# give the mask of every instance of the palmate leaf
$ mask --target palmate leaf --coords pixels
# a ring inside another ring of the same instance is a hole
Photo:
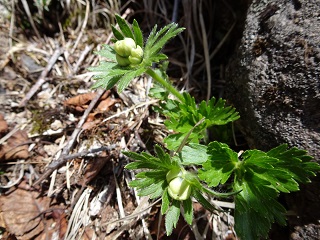
[[[184,30],[184,28],[179,28],[177,24],[176,23],[172,23],[167,25],[161,29],[157,32],[157,25],[155,25],[150,34],[146,42],[144,51],[145,55],[146,63],[147,61],[149,65],[152,61],[156,63],[162,60],[168,59],[167,58],[167,56],[163,54],[160,54],[160,51],[163,47],[168,41],[176,36]]]
[[[204,164],[203,162],[203,168],[199,170],[199,178],[207,183],[209,187],[214,187],[220,184],[224,184],[230,177],[233,172],[236,168],[238,162],[238,158],[237,153],[230,149],[227,144],[221,143],[214,141],[209,144],[207,149],[208,159]]]
[[[313,157],[309,156],[305,150],[301,150],[294,147],[288,150],[288,144],[283,144],[267,152],[267,156],[279,159],[279,161],[277,164],[277,168],[282,169],[292,176],[295,180],[302,183],[306,183],[310,182],[310,177],[315,176],[315,172],[320,171],[320,165],[315,162],[311,162],[312,158]]]
[[[149,36],[144,47],[143,34],[138,23],[135,19],[132,25],[118,15],[116,15],[116,19],[120,29],[118,29],[112,26],[113,33],[116,39],[113,41],[122,40],[125,38],[131,38],[135,41],[136,45],[140,46],[143,51],[143,58],[141,63],[137,64],[130,64],[129,66],[123,67],[117,64],[116,53],[112,46],[104,45],[102,50],[95,53],[101,56],[107,58],[110,62],[101,62],[99,67],[88,68],[96,73],[94,79],[98,80],[93,86],[94,89],[99,87],[109,89],[116,85],[118,88],[118,92],[122,92],[129,84],[131,80],[141,75],[147,71],[147,69],[151,67],[153,63],[158,63],[168,58],[165,54],[160,53],[160,51],[169,40],[185,29],[181,28],[178,28],[178,25],[174,23],[169,24],[157,32],[157,26],[154,27]]]
[[[273,149],[266,153],[258,150],[250,150],[246,151],[241,155],[242,159],[241,164],[238,164],[235,173],[234,190],[242,190],[235,198],[236,207],[235,216],[235,228],[241,239],[258,239],[261,237],[266,237],[270,228],[272,223],[276,221],[280,224],[285,225],[285,209],[277,200],[279,193],[283,192],[287,193],[299,190],[298,182],[309,182],[311,177],[315,175],[315,172],[320,170],[319,164],[310,161],[312,158],[305,153],[307,152],[294,148],[288,149],[288,145],[282,145]],[[255,226],[256,222],[260,226]]]
[[[197,106],[195,99],[191,97],[189,93],[183,93],[184,101],[182,102],[175,100],[169,100],[165,103],[161,103],[160,106],[159,111],[163,114],[168,118],[164,123],[167,128],[176,132],[176,136],[175,138],[184,136],[187,133],[200,121],[204,118],[204,122],[200,124],[193,130],[193,134],[190,139],[196,143],[200,140],[198,139],[204,138],[206,134],[204,130],[209,127],[216,125],[222,125],[236,120],[239,118],[239,114],[235,110],[233,107],[225,107],[225,101],[221,99],[217,100],[213,97],[207,104],[204,100]],[[175,142],[169,139],[164,139],[170,144]],[[172,150],[172,144],[167,147]]]
[[[245,174],[243,183],[235,183],[234,190],[242,190],[239,194],[235,195],[235,229],[238,235],[242,239],[255,240],[261,237],[266,237],[270,228],[272,223],[276,221],[280,224],[285,225],[285,219],[284,214],[286,209],[277,201],[278,193],[275,189],[266,185],[260,184],[257,184],[265,182],[261,179],[258,179],[254,174],[249,172]]]
[[[165,170],[169,171],[173,168],[178,166],[177,162],[171,160],[171,158],[169,154],[165,153],[163,149],[157,145],[155,147],[156,154],[160,154],[155,157],[149,154],[144,152],[140,154],[133,152],[123,152],[123,154],[132,159],[137,160],[133,162],[128,164],[127,164],[125,168],[128,169],[141,169],[145,168],[148,169],[161,170]]]

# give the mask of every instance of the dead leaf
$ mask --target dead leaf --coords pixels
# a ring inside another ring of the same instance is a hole
[[[4,133],[8,131],[8,125],[2,114],[0,114],[0,134]]]
[[[27,141],[28,143],[28,137],[26,132],[21,130],[19,130],[11,136],[7,141],[7,143],[1,146],[0,147],[0,159],[6,160],[23,159],[27,159],[29,155]]]
[[[91,227],[87,226],[86,226],[84,230],[84,232],[82,236],[82,240],[89,240],[97,238],[95,236],[95,232]]]
[[[97,157],[89,162],[85,170],[84,176],[83,177],[81,183],[82,186],[85,186],[97,175],[107,162],[109,162],[110,158],[109,156],[105,157]]]
[[[89,102],[93,99],[94,99],[97,94],[96,92],[91,92],[89,93],[81,94],[73,97],[65,101],[64,102],[64,106],[70,107],[76,110],[81,112],[85,110],[88,106]],[[101,96],[100,100],[104,100],[105,99],[109,96],[110,92],[111,91],[107,91]]]
[[[85,130],[89,130],[93,128],[98,126],[98,125],[102,120],[100,119],[99,119],[92,121],[88,121],[83,124],[82,129]]]
[[[62,209],[54,209],[52,213],[52,216],[56,223],[55,229],[56,228],[58,230],[59,234],[59,239],[64,239],[64,236],[67,230],[68,224],[66,219],[66,215],[64,210]]]
[[[97,107],[96,111],[102,113],[102,112],[106,112],[110,110],[110,108],[116,103],[120,101],[118,99],[114,99],[110,97],[109,98],[102,100]]]
[[[79,107],[87,106],[90,101],[96,96],[96,93],[92,92],[89,93],[81,94],[71,98],[65,101],[64,104],[66,106],[72,107],[81,106]]]
[[[16,189],[16,190],[5,196],[0,196],[0,208],[1,214],[5,223],[5,227],[7,231],[16,236],[17,238],[22,240],[27,239],[31,239],[38,235],[43,231],[45,226],[44,223],[43,213],[49,208],[51,199],[47,197],[36,198],[38,193],[32,191],[28,191],[20,189]]]

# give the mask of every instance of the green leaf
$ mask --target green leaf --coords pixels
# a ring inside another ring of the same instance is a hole
[[[175,100],[169,100],[165,102],[160,103],[159,111],[167,117],[165,124],[167,128],[176,132],[176,136],[169,137],[166,140],[169,147],[174,145],[175,138],[178,140],[187,133],[199,122],[205,117],[205,121],[195,128],[192,135],[190,135],[190,140],[197,143],[201,139],[205,137],[206,135],[205,129],[212,126],[226,124],[239,118],[239,114],[231,107],[225,107],[225,101],[220,98],[217,102],[215,98],[211,99],[208,104],[204,101],[200,103],[199,108],[197,105],[194,98],[187,93],[183,93],[184,101],[182,102]],[[169,138],[173,138],[172,140]]]
[[[118,30],[113,26],[110,27],[112,27],[112,31],[114,35],[117,40],[123,40],[124,38],[124,37],[120,31]]]
[[[315,173],[320,171],[320,165],[315,162],[310,162],[313,158],[307,154],[306,150],[300,150],[294,147],[295,148],[288,149],[288,144],[283,144],[267,152],[267,156],[275,158],[279,160],[277,167],[282,169],[286,171],[297,181],[302,183],[306,183],[310,182],[310,177],[315,176]]]
[[[242,161],[237,166],[235,174],[234,190],[242,190],[235,198],[236,209],[235,214],[235,228],[241,239],[258,239],[261,237],[266,237],[270,228],[272,223],[277,222],[283,225],[285,224],[285,209],[277,200],[280,191],[286,193],[299,190],[298,182],[306,183],[310,181],[309,177],[314,176],[316,171],[320,169],[319,165],[309,161],[312,159],[305,151],[294,148],[288,149],[288,145],[284,144],[277,147],[266,153],[258,150],[251,150],[245,151],[242,155]],[[259,223],[259,226],[252,228],[255,223]]]
[[[140,75],[143,73],[144,73],[145,69],[143,68],[137,68],[139,69],[134,69],[136,70],[129,71],[120,78],[118,83],[117,88],[118,92],[121,93],[129,84],[131,80]]]
[[[120,29],[125,37],[131,38],[134,39],[134,37],[131,29],[129,25],[121,16],[117,15],[115,17]]]
[[[179,159],[181,160],[181,164],[184,165],[190,165],[194,164],[196,165],[200,165],[206,161],[207,161],[208,157],[207,150],[207,146],[199,144],[194,143],[190,143],[189,145],[184,147],[179,155]]]
[[[166,188],[164,192],[163,193],[162,198],[161,213],[163,216],[166,213],[170,205],[170,196],[169,196],[167,188]]]
[[[138,23],[136,20],[133,20],[133,22],[132,26],[135,38],[134,38],[137,45],[139,45],[142,49],[143,47],[143,35]]]
[[[179,219],[180,213],[180,202],[176,200],[173,200],[172,204],[167,213],[165,219],[165,225],[167,236],[171,235],[173,228],[175,228]]]
[[[151,200],[152,198],[156,198],[160,196],[161,196],[164,190],[165,180],[163,180],[154,183],[144,188],[140,188],[140,190],[138,194],[140,196],[150,196]]]
[[[160,51],[167,42],[174,37],[180,33],[185,29],[183,28],[178,28],[178,24],[172,23],[167,25],[161,29],[157,32],[157,25],[155,25],[150,34],[146,42],[144,51],[145,53],[145,60],[147,64],[151,64],[153,62],[157,63],[158,62],[167,59],[166,55],[158,53],[160,52]]]
[[[201,193],[201,192],[195,189],[194,189],[192,193],[192,195],[203,207],[212,212],[215,212],[217,210]]]
[[[116,54],[113,48],[109,45],[103,44],[102,47],[103,48],[99,51],[95,52],[95,54],[99,55],[113,61],[115,63],[114,66],[117,65],[116,60]]]
[[[191,198],[189,198],[185,200],[184,199],[183,204],[184,213],[183,215],[186,222],[190,225],[192,224],[193,218],[193,207]]]
[[[111,89],[119,80],[121,76],[118,76],[112,77],[100,75],[101,76],[96,76],[95,79],[99,80],[90,88],[94,89],[101,88],[107,89]]]
[[[278,194],[276,190],[267,186],[260,186],[255,183],[260,182],[256,180],[249,180],[253,176],[249,173],[246,177],[247,181],[234,187],[235,189],[239,189],[243,190],[235,197],[235,229],[238,235],[242,239],[258,239],[262,237],[266,237],[270,228],[272,223],[276,221],[280,224],[285,225],[285,220],[284,213],[286,212],[284,207],[276,201]]]
[[[207,154],[209,155],[209,159],[203,164],[203,168],[199,170],[199,178],[204,181],[210,186],[216,186],[220,184],[224,184],[228,180],[235,169],[238,163],[238,158],[237,153],[230,149],[228,145],[214,141],[209,144],[208,147]]]

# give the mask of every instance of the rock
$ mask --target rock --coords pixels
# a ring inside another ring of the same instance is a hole
[[[238,123],[240,128],[246,137],[250,146],[263,150],[268,150],[282,143],[287,143],[292,146],[307,150],[309,154],[315,157],[316,161],[320,162],[320,36],[320,0],[293,0],[289,1],[277,0],[272,1],[266,0],[253,0],[248,12],[244,32],[239,48],[228,66],[226,76],[227,84],[226,95],[241,114],[241,119]]]
[[[310,224],[302,227],[295,227],[295,232],[291,234],[290,239],[293,240],[310,240],[319,239],[320,233],[320,225]]]

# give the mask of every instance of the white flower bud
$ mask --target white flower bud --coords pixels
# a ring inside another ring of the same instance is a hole
[[[143,52],[142,48],[138,45],[137,47],[132,49],[131,52],[130,56],[128,58],[131,63],[135,65],[141,63],[141,62],[143,58]]]
[[[183,178],[181,177],[177,177],[170,181],[168,189],[168,193],[173,199],[181,201],[185,200],[189,198],[191,194],[191,185]]]
[[[125,38],[122,40],[117,41],[114,45],[114,49],[118,55],[119,54],[122,57],[129,57],[131,53],[132,49],[134,49],[136,48],[136,44],[134,40],[131,38]]]
[[[118,64],[123,67],[128,66],[131,64],[128,58],[124,57],[122,57],[118,54],[116,54],[116,59]]]

